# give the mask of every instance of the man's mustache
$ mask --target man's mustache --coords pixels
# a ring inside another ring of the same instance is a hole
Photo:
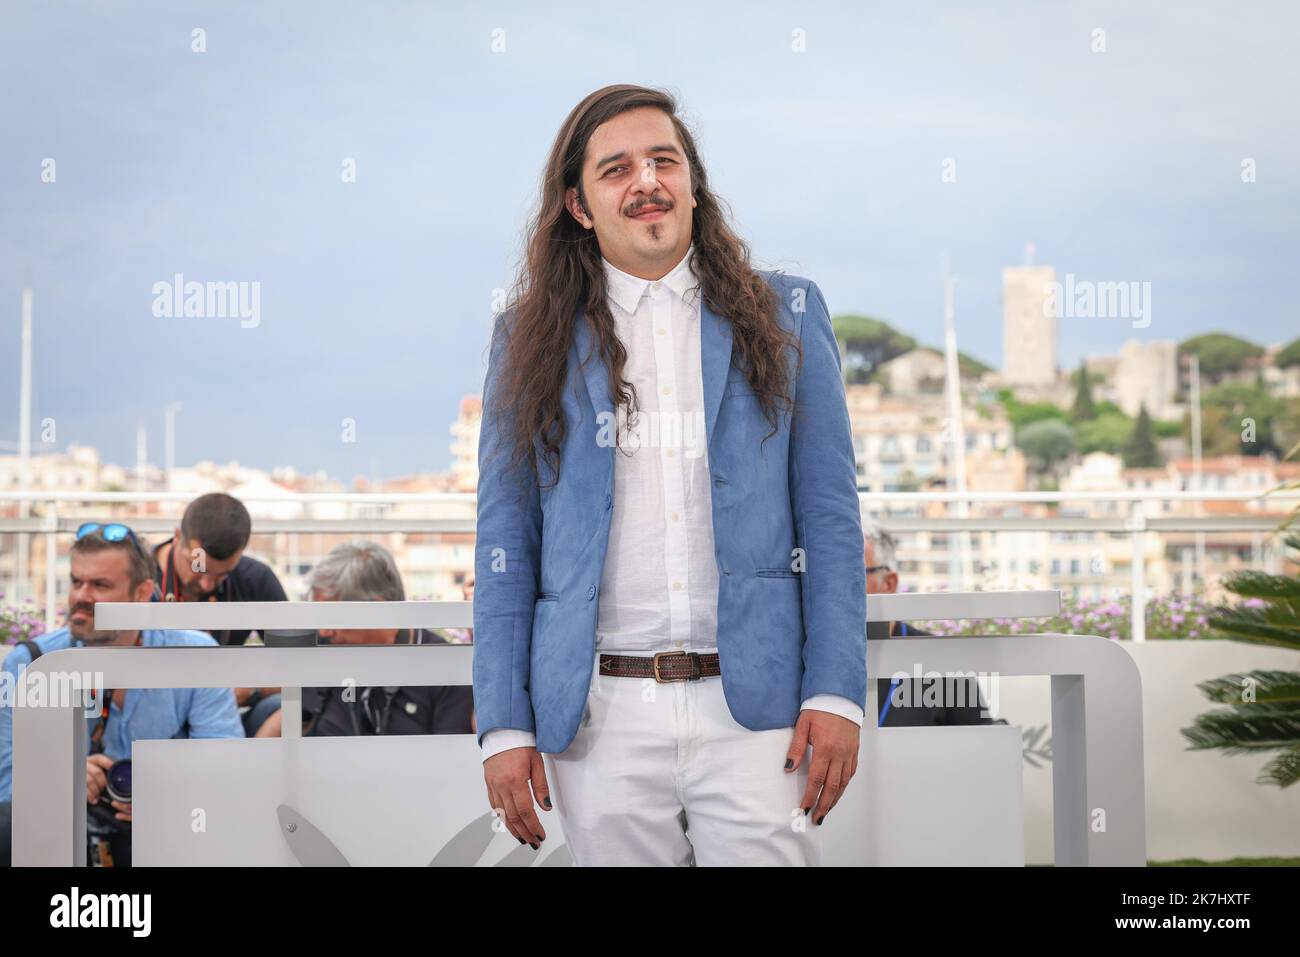
[[[649,206],[659,207],[667,211],[675,207],[671,201],[651,198],[630,206],[625,214],[631,216],[635,216],[645,208]]]

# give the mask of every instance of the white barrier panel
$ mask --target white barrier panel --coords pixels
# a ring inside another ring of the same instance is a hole
[[[1141,685],[1132,659],[1112,642],[1095,637],[1047,635],[965,639],[941,638],[897,639],[868,643],[868,673],[880,677],[920,670],[963,675],[1050,675],[1052,687],[1054,844],[1057,865],[1137,865],[1145,864],[1144,788],[1142,770]],[[45,654],[29,667],[49,675],[59,671],[101,672],[106,687],[295,687],[339,685],[346,677],[360,686],[401,683],[416,685],[469,684],[472,646],[353,646],[309,648],[77,648]],[[84,863],[86,722],[79,707],[15,708],[14,863],[64,865]],[[864,739],[883,732],[869,720],[863,730]]]
[[[537,852],[496,827],[485,805],[480,751],[473,735],[138,741],[133,748],[134,815],[132,857],[136,866],[294,866],[312,859],[318,831],[346,864],[414,866],[554,866],[571,864],[558,813],[537,811],[548,837]],[[1013,727],[900,728],[862,738],[858,775],[821,828],[801,821],[820,842],[824,866],[899,865],[1019,866],[1024,863],[1019,734]],[[297,815],[287,825],[276,813],[284,805]]]
[[[276,808],[286,804],[324,835],[352,866],[516,866],[572,864],[556,812],[537,811],[548,835],[538,851],[522,845],[508,832],[497,828],[487,804],[479,748],[473,735],[408,735],[290,739],[252,739],[139,741],[133,747],[134,818],[131,855],[135,865],[226,866],[299,866],[302,845],[294,842],[313,840],[301,825],[293,835],[279,821]]]

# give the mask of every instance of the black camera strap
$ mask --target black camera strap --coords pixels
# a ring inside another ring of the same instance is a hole
[[[111,711],[112,699],[115,692],[109,689],[104,689],[101,706],[95,728],[91,731],[90,744],[90,754],[102,754],[104,747],[103,742]]]

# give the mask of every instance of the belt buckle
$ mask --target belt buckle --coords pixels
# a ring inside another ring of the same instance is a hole
[[[660,667],[660,659],[666,657],[672,657],[685,656],[687,653],[683,651],[676,651],[674,652],[663,652],[655,653],[653,657],[653,668],[655,680],[659,683],[668,683],[675,681],[687,680],[686,677],[676,678],[665,678],[661,676]]]

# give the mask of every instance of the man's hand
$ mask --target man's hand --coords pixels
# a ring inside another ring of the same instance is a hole
[[[111,805],[117,811],[116,818],[129,823],[132,821],[132,803],[128,802],[110,801]]]
[[[487,759],[483,765],[490,806],[503,812],[506,825],[520,843],[527,843],[536,850],[545,838],[545,832],[533,807],[534,799],[544,810],[551,810],[551,804],[542,757],[535,747],[520,747],[501,752]]]
[[[791,773],[800,766],[809,745],[813,748],[808,775],[808,782],[801,805],[806,815],[811,808],[814,822],[819,825],[839,800],[856,771],[859,746],[860,728],[855,722],[832,713],[810,709],[801,712],[795,727],[791,746],[787,754],[786,770]]]
[[[107,786],[107,772],[111,767],[113,763],[112,759],[103,754],[88,755],[86,762],[87,803],[92,805],[98,802],[100,796]]]

